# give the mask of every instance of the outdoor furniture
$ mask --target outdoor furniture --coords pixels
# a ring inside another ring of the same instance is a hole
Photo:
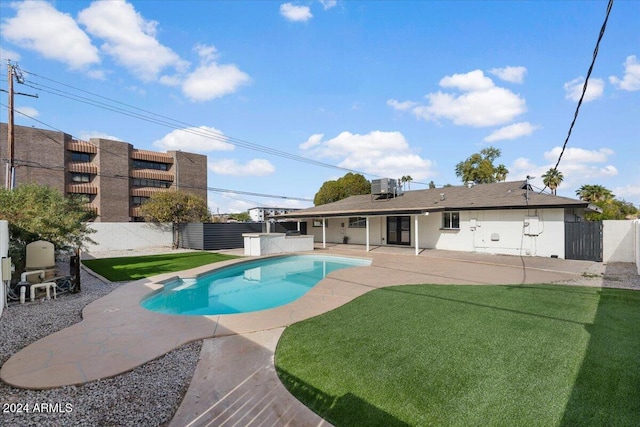
[[[56,291],[56,282],[43,282],[45,283],[32,284],[30,287],[30,301],[34,302],[36,294],[36,290],[41,289],[46,290],[46,296],[47,300],[51,299],[50,296],[50,290],[53,289],[53,296],[55,300],[57,296]]]

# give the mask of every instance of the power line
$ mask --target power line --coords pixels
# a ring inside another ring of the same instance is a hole
[[[138,119],[221,142],[228,143],[235,146],[276,156],[321,167],[372,176],[379,176],[373,174],[339,166],[316,160],[261,145],[228,135],[223,136],[207,130],[202,129],[195,125],[165,116],[91,92],[45,77],[29,71],[23,70],[23,72],[28,74],[107,101],[127,107],[126,109],[48,86],[38,82],[24,83],[30,87],[57,96],[83,103]]]
[[[314,200],[304,198],[280,195],[268,194],[253,192],[212,187],[202,187],[184,184],[182,186],[186,188],[205,190],[218,193],[239,194],[260,197],[311,202]],[[21,159],[15,159],[17,168],[21,166],[48,170],[63,171],[67,170],[64,165],[45,165],[39,162]],[[65,133],[65,132],[35,118],[19,111],[15,111],[19,114],[35,121],[41,124],[59,132]],[[102,172],[95,174],[96,176],[119,179],[130,179],[129,176],[110,174]],[[0,102],[0,106],[6,107],[6,105]],[[53,140],[54,142],[59,144],[58,141]]]
[[[601,27],[600,31],[593,53],[591,63],[586,76],[581,95],[578,102],[576,109],[560,154],[556,164],[553,169],[557,170],[571,135],[572,131],[577,119],[581,105],[585,96],[588,85],[588,82],[593,70],[598,53],[600,43],[604,35],[609,16],[613,5],[613,0],[609,0],[604,21]],[[547,188],[546,184],[542,191]]]

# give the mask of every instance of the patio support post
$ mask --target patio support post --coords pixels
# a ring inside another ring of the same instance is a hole
[[[366,252],[369,252],[370,248],[370,218],[368,215],[366,218]]]
[[[418,239],[419,233],[418,226],[419,220],[418,222],[419,215],[415,215],[414,218],[414,222],[415,250],[415,256],[419,255],[419,243]]]
[[[322,225],[323,243],[323,249],[326,248],[326,218],[323,218],[322,221]]]

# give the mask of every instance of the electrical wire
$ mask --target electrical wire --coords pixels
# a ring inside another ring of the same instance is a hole
[[[212,187],[200,187],[181,183],[182,187],[191,189],[206,190],[211,192],[233,194],[238,194],[261,197],[310,202],[314,201],[310,199],[289,196],[268,194]],[[29,167],[57,171],[65,171],[66,167],[63,165],[47,165],[37,162],[21,159],[15,159],[16,167]],[[131,177],[115,174],[101,173],[91,175],[110,178],[129,180]],[[66,133],[35,118],[19,111],[15,112],[59,132]],[[0,106],[7,107],[4,103],[0,103]],[[60,144],[56,139],[52,139],[55,143]],[[117,155],[119,154],[113,153],[111,153]]]
[[[600,31],[593,53],[591,63],[587,72],[581,95],[578,102],[576,109],[561,151],[553,170],[557,170],[570,138],[575,124],[577,120],[581,105],[585,96],[588,85],[588,82],[593,70],[598,53],[600,43],[604,35],[609,17],[613,4],[613,0],[609,0],[604,21],[601,27]],[[546,184],[541,192],[547,188]]]

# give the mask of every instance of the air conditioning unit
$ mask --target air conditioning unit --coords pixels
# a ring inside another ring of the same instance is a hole
[[[397,184],[397,179],[384,178],[379,179],[371,180],[371,193],[374,195],[396,196],[402,192],[402,188]]]

